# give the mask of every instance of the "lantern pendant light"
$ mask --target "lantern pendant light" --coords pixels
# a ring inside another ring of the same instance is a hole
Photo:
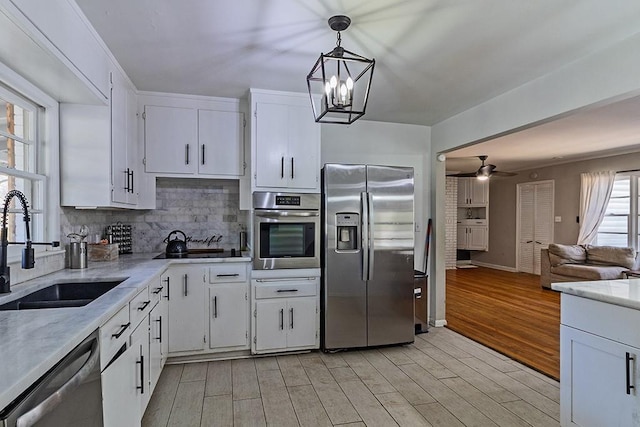
[[[337,32],[337,40],[336,47],[329,53],[321,53],[319,58],[307,76],[308,89],[316,122],[327,123],[350,124],[365,114],[375,63],[375,59],[369,59],[344,49],[341,45],[341,32],[348,28],[351,22],[349,17],[342,15],[337,15],[330,18],[328,22],[331,29]]]

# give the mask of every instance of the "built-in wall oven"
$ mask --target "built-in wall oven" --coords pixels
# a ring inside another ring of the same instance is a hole
[[[254,239],[253,270],[264,270],[300,268],[320,268],[320,194],[281,193],[277,192],[254,192],[253,196],[254,218]]]

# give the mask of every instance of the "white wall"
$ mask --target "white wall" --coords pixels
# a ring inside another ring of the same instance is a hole
[[[428,165],[431,152],[430,145],[430,128],[426,126],[410,125],[360,120],[348,126],[327,124],[322,125],[321,134],[321,164],[332,163],[371,164],[413,167],[415,180],[415,220],[419,230],[415,236],[415,268],[423,270],[425,236],[428,217],[430,211],[429,202],[430,175]]]

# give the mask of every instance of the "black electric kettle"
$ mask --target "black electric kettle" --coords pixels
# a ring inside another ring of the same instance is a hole
[[[165,253],[167,257],[180,257],[188,255],[187,242],[187,238],[184,232],[178,230],[174,230],[168,235],[167,240],[167,244]],[[172,241],[171,237],[175,234],[181,234],[183,238],[182,240],[177,237],[175,237]]]

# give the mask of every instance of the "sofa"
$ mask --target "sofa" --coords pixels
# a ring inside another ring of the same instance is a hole
[[[633,248],[604,246],[550,244],[548,249],[541,249],[541,268],[540,283],[542,287],[550,289],[551,282],[565,282],[588,281],[618,279],[623,278],[623,272],[638,269],[638,257]]]

